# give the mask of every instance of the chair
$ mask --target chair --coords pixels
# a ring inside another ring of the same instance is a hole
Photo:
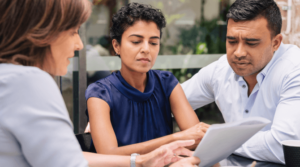
[[[79,143],[82,150],[83,151],[87,152],[91,152],[96,153],[96,151],[93,144],[92,143],[92,138],[90,133],[85,133],[81,134],[77,134],[75,135]]]

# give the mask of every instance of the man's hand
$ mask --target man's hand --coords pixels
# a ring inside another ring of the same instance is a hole
[[[183,147],[191,146],[196,142],[193,140],[187,140],[185,141],[179,141],[173,142],[169,144],[164,145],[157,149],[147,154],[138,156],[137,155],[136,164],[139,167],[162,167],[171,163],[179,161],[178,164],[172,164],[175,165],[187,164],[189,163],[191,164],[200,162],[200,160],[196,158],[185,158],[179,157],[179,155],[192,156],[193,152]],[[173,166],[176,167],[178,166]]]

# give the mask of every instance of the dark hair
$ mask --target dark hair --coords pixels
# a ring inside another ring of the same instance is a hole
[[[242,21],[252,20],[255,19],[260,16],[265,17],[268,23],[268,29],[269,29],[271,33],[271,37],[273,37],[281,33],[282,21],[280,10],[274,0],[236,0],[229,9],[229,10],[227,14],[227,23],[229,19],[233,19],[235,22]]]
[[[129,3],[128,5],[124,6],[113,16],[112,21],[112,25],[110,29],[110,35],[112,39],[116,39],[120,45],[121,43],[121,39],[122,35],[124,32],[128,27],[133,25],[137,20],[151,21],[155,22],[157,26],[160,30],[160,36],[162,35],[162,31],[161,31],[166,25],[165,17],[164,17],[162,13],[159,9],[155,9],[148,5],[136,3]]]
[[[91,3],[87,0],[32,0],[2,0],[0,4],[0,63],[9,63],[20,64],[30,66],[36,65],[38,64],[43,65],[47,49],[50,49],[50,43],[63,31],[78,27],[87,20],[91,12]]]

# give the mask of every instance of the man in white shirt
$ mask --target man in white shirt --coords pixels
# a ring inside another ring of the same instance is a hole
[[[222,56],[219,60],[205,67],[189,80],[182,84],[182,86],[191,105],[195,109],[215,101],[223,115],[225,122],[231,122],[240,120],[244,118],[257,116],[269,119],[272,123],[268,125],[235,151],[235,154],[263,161],[270,161],[280,163],[285,163],[281,143],[284,140],[300,140],[300,50],[297,46],[282,44],[281,28],[282,22],[279,8],[273,0],[237,0],[230,8],[227,15],[228,23],[227,28],[226,55]]]

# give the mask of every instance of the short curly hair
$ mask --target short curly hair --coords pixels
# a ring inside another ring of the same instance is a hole
[[[112,25],[110,29],[110,33],[111,39],[116,39],[119,44],[121,44],[122,35],[126,30],[128,27],[132,26],[135,22],[139,20],[143,20],[148,22],[151,21],[155,22],[160,31],[160,36],[162,36],[162,30],[166,25],[165,17],[164,16],[161,11],[162,10],[152,8],[152,6],[143,4],[135,3],[129,3],[128,5],[124,6],[113,16],[112,21]]]

